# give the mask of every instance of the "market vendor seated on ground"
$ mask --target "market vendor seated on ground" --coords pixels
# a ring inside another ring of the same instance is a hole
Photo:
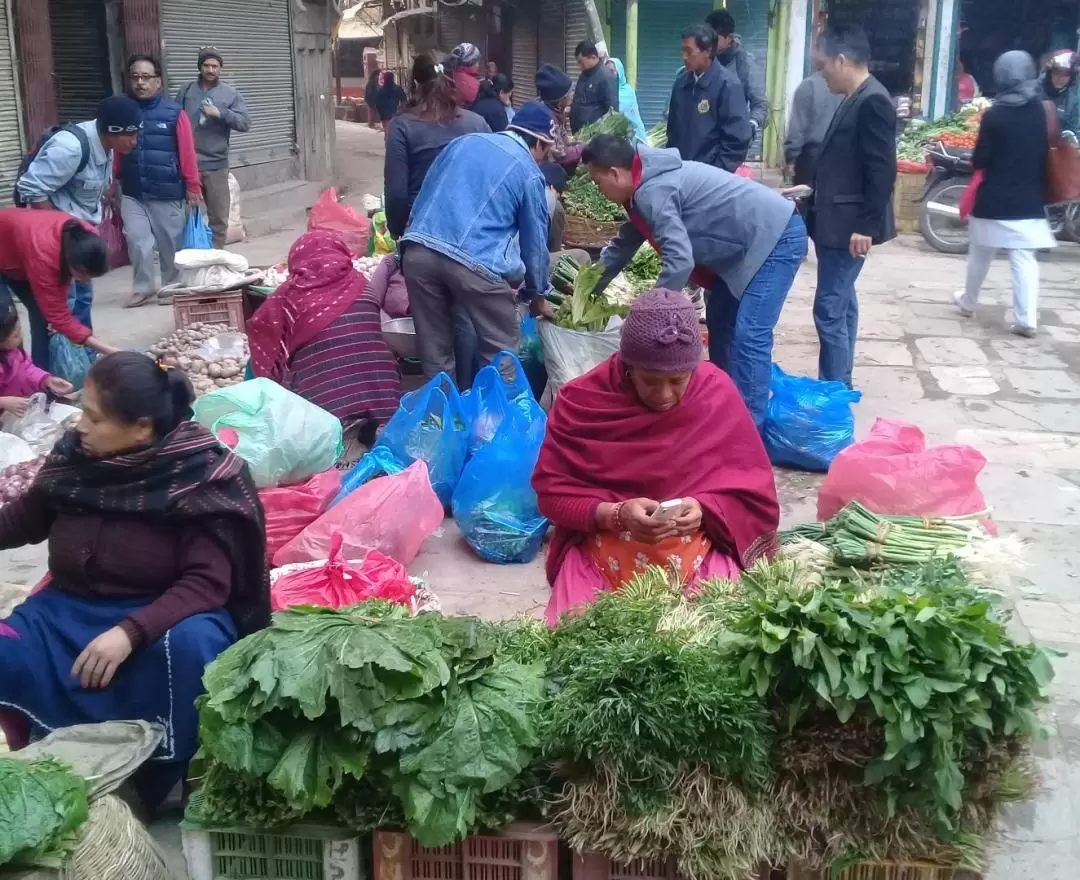
[[[402,390],[398,365],[382,336],[379,303],[368,292],[364,276],[354,267],[349,249],[339,233],[315,230],[300,237],[291,249],[288,259],[289,277],[251,318],[247,326],[253,376],[269,378],[339,418],[346,430],[357,428],[363,441],[373,442],[376,429],[395,413]]]
[[[49,540],[50,583],[24,600],[0,626],[0,723],[13,749],[62,726],[135,718],[164,724],[165,741],[132,780],[146,807],[153,810],[181,778],[197,746],[196,698],[201,694],[203,669],[235,640],[269,624],[269,597],[262,509],[246,464],[223,448],[210,432],[190,420],[193,390],[180,371],[164,371],[142,353],[121,352],[99,360],[91,370],[83,394],[84,413],[77,427],[60,440],[25,496],[0,508],[0,549],[10,549]]]
[[[684,294],[656,288],[635,301],[623,326],[620,352],[559,390],[533,479],[541,511],[556,527],[547,559],[547,574],[553,590],[546,617],[551,625],[572,608],[591,602],[598,591],[617,589],[649,565],[677,565],[687,585],[715,577],[732,577],[775,548],[779,511],[772,468],[755,425],[730,377],[702,358],[702,337],[696,310]],[[654,516],[661,502],[682,500],[670,519]]]

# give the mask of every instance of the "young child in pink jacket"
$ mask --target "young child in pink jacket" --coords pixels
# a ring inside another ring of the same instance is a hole
[[[19,416],[25,414],[29,406],[28,398],[36,392],[49,391],[58,396],[66,396],[74,393],[74,387],[66,380],[51,375],[34,365],[23,347],[21,328],[16,308],[10,298],[0,297],[0,411],[10,412]]]

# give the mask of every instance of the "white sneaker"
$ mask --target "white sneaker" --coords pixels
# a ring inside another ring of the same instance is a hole
[[[954,302],[958,310],[963,317],[968,318],[973,317],[975,313],[973,309],[968,308],[963,305],[962,301],[965,291],[961,290],[954,292],[953,296]]]
[[[1010,332],[1018,336],[1029,339],[1033,339],[1037,337],[1037,332],[1036,328],[1029,327],[1013,324],[1015,325],[1010,326]]]

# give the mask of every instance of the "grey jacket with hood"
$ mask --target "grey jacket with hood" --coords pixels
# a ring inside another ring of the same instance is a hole
[[[724,50],[716,52],[715,56],[718,61],[737,76],[743,86],[748,106],[750,119],[759,131],[764,129],[768,123],[769,103],[761,70],[742,45],[741,38],[736,34],[730,47]]]
[[[642,168],[642,178],[632,198],[631,209],[641,216],[652,233],[652,239],[662,258],[662,270],[656,286],[679,291],[688,285],[695,266],[708,269],[717,274],[737,300],[781,239],[795,211],[794,204],[761,184],[707,164],[682,160],[677,150],[638,147]],[[600,290],[627,264],[645,240],[632,221],[625,222],[614,240],[600,253],[605,270]]]

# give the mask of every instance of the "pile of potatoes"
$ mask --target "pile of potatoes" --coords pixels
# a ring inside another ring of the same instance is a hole
[[[178,330],[160,340],[150,348],[150,355],[163,365],[180,369],[187,374],[198,396],[219,388],[238,384],[243,381],[245,369],[249,355],[245,337],[243,357],[231,357],[207,358],[202,350],[207,342],[220,334],[238,332],[223,324],[207,324],[197,323],[184,330]]]

